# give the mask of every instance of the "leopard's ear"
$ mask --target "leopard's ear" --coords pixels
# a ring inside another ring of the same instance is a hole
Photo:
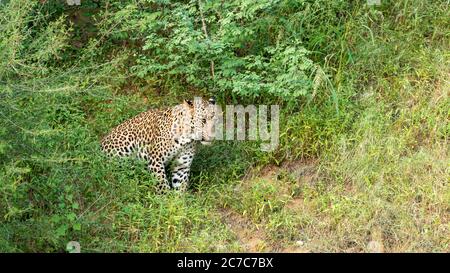
[[[208,100],[210,104],[215,104],[216,102],[215,97],[212,97]]]
[[[192,100],[184,100],[185,103],[190,106],[193,106],[193,104]]]

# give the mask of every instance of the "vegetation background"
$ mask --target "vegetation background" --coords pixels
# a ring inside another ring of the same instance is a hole
[[[83,252],[229,252],[234,251],[327,252],[446,252],[450,251],[449,122],[449,0],[382,0],[380,5],[368,5],[366,1],[334,0],[260,0],[198,1],[147,0],[105,1],[81,0],[81,6],[68,6],[65,1],[2,0],[0,4],[0,252],[65,252],[68,241],[79,241]],[[106,159],[99,150],[99,139],[117,124],[148,108],[170,106],[197,95],[216,95],[220,104],[279,104],[281,109],[280,147],[272,153],[260,152],[257,143],[220,141],[209,147],[201,147],[192,169],[192,185],[187,194],[156,195],[152,190],[154,180],[141,161]]]

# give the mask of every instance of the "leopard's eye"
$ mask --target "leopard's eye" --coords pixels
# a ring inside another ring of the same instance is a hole
[[[206,119],[203,119],[202,122],[205,123],[206,123]]]

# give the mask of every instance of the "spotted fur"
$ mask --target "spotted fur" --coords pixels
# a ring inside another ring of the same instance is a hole
[[[214,99],[207,101],[196,97],[194,102],[186,101],[171,108],[150,110],[140,114],[124,122],[116,127],[100,141],[102,149],[107,155],[123,157],[136,154],[138,158],[145,160],[148,164],[149,170],[153,172],[158,179],[157,192],[164,192],[171,188],[183,191],[187,189],[188,185],[190,168],[195,152],[196,143],[208,144],[212,141],[215,119],[214,108]],[[170,184],[166,175],[166,168],[172,164]]]

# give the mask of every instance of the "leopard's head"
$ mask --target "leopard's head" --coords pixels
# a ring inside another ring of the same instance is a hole
[[[198,97],[194,97],[194,101],[185,101],[191,107],[192,111],[192,119],[193,139],[201,141],[203,145],[208,145],[214,140],[215,136],[215,124],[217,120],[217,114],[215,102],[214,97],[207,100]]]

